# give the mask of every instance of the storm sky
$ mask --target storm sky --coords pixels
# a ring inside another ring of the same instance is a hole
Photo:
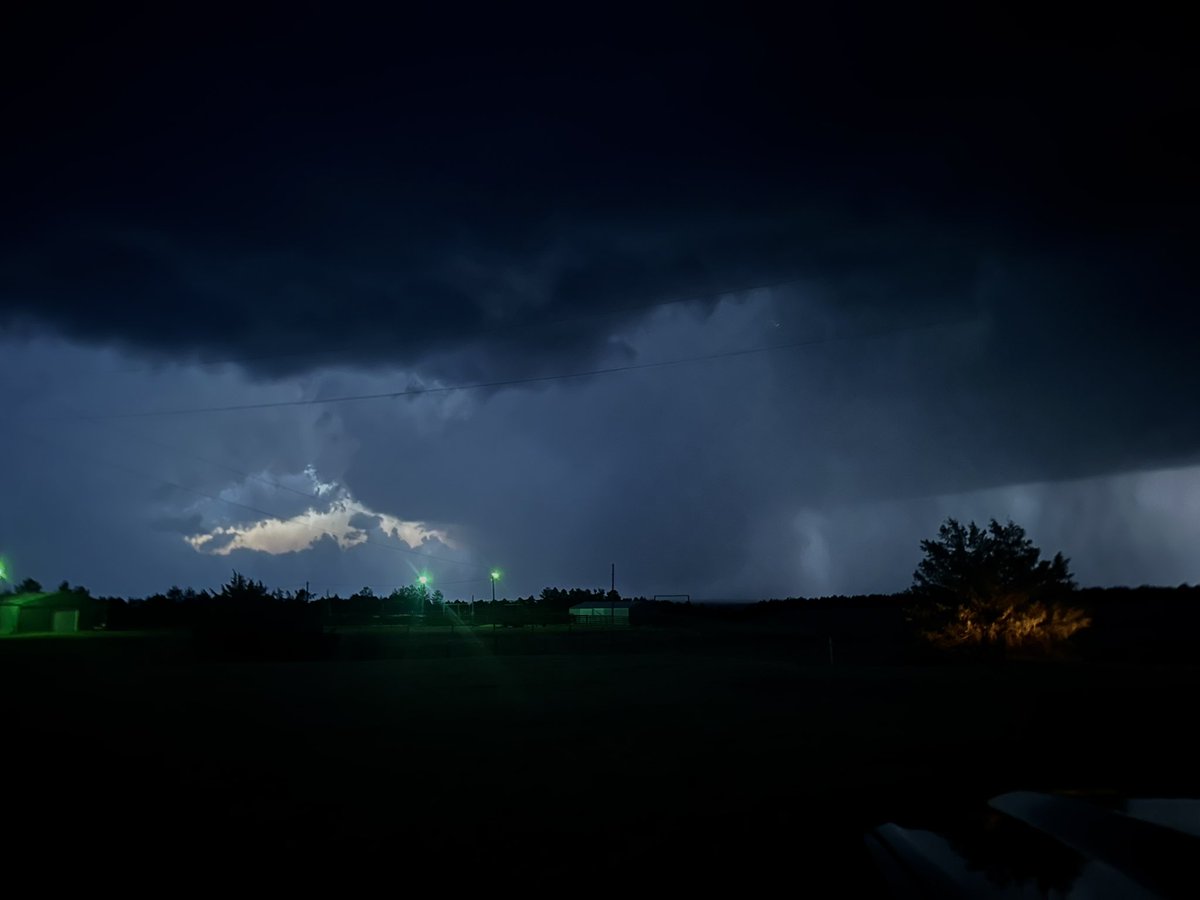
[[[0,232],[0,382],[6,401],[0,455],[0,552],[14,577],[85,584],[96,593],[145,595],[176,584],[215,588],[234,570],[282,588],[389,590],[426,570],[449,597],[490,596],[489,570],[501,568],[500,595],[528,595],[548,585],[606,587],[614,561],[621,593],[735,599],[900,590],[909,585],[920,545],[945,517],[1015,519],[1046,552],[1064,551],[1083,585],[1200,582],[1200,375],[1195,277],[1197,65],[1183,25],[1166,15],[1079,18],[948,8],[919,19],[894,7],[779,16],[741,4],[723,11],[633,7],[378,12],[309,3],[246,11],[213,7],[5,13],[2,61],[6,116]]]

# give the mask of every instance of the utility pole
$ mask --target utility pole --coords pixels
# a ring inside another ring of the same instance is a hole
[[[611,566],[610,597],[610,627],[615,625],[615,561]]]

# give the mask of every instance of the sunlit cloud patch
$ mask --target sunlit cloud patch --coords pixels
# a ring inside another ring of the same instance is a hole
[[[403,542],[411,548],[417,548],[433,540],[450,548],[455,545],[445,531],[415,521],[407,521],[387,514],[373,511],[351,497],[342,496],[331,501],[327,509],[310,508],[288,518],[266,517],[253,522],[219,526],[183,538],[196,552],[219,556],[228,556],[236,550],[246,549],[276,555],[300,552],[308,549],[324,538],[331,538],[344,550],[366,543],[374,531]]]

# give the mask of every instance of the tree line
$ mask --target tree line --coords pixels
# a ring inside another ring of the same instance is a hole
[[[70,590],[97,608],[96,620],[110,630],[238,626],[285,629],[343,624],[431,623],[436,624],[552,624],[569,622],[569,607],[584,601],[621,600],[619,593],[595,589],[547,587],[536,596],[495,600],[447,600],[441,591],[422,584],[400,586],[385,595],[366,586],[347,596],[335,594],[316,595],[305,588],[291,590],[272,588],[235,570],[230,579],[217,590],[173,587],[145,598],[94,597],[84,588],[60,584],[59,592]],[[28,578],[8,593],[27,594],[43,592],[41,584]]]
[[[1129,608],[1130,603],[1166,610],[1170,589],[1092,589],[1080,591],[1062,553],[1046,559],[1018,524],[992,519],[983,527],[948,518],[934,537],[920,542],[922,554],[909,589],[898,594],[824,598],[793,598],[722,607],[634,597],[629,620],[634,624],[780,622],[800,616],[811,629],[855,635],[892,635],[902,627],[929,647],[953,653],[1048,653],[1069,645],[1100,616],[1107,622],[1122,621],[1127,632],[1148,628]],[[176,587],[143,599],[91,598],[87,589],[62,582],[58,592],[72,592],[100,609],[96,619],[111,629],[194,627],[200,629],[318,630],[332,624],[364,625],[397,623],[514,625],[566,623],[577,603],[621,601],[620,593],[595,589],[547,587],[538,594],[511,600],[447,601],[441,592],[424,584],[405,585],[381,596],[367,586],[348,596],[315,596],[304,588],[291,591],[270,588],[235,571],[230,580],[215,591]],[[1185,614],[1176,606],[1171,614],[1187,618],[1188,626],[1176,634],[1193,634],[1198,603],[1192,603]],[[14,587],[16,593],[40,593],[41,585],[29,578]],[[1200,588],[1183,587],[1170,596],[1200,594]]]

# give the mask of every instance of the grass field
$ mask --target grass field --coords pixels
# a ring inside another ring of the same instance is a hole
[[[922,825],[1002,791],[1022,788],[1115,791],[1138,795],[1200,796],[1193,711],[1200,670],[1186,667],[1045,663],[967,666],[870,665],[852,659],[829,666],[825,642],[765,641],[750,632],[457,630],[457,634],[348,632],[320,660],[260,661],[199,657],[185,636],[107,634],[0,640],[10,776],[3,800],[25,857],[51,852],[43,836],[67,828],[94,865],[269,865],[281,868],[416,865],[514,878],[638,872],[709,885],[725,878],[747,890],[785,876],[793,887],[827,875],[868,887],[873,875],[862,851],[862,830],[885,820]]]

